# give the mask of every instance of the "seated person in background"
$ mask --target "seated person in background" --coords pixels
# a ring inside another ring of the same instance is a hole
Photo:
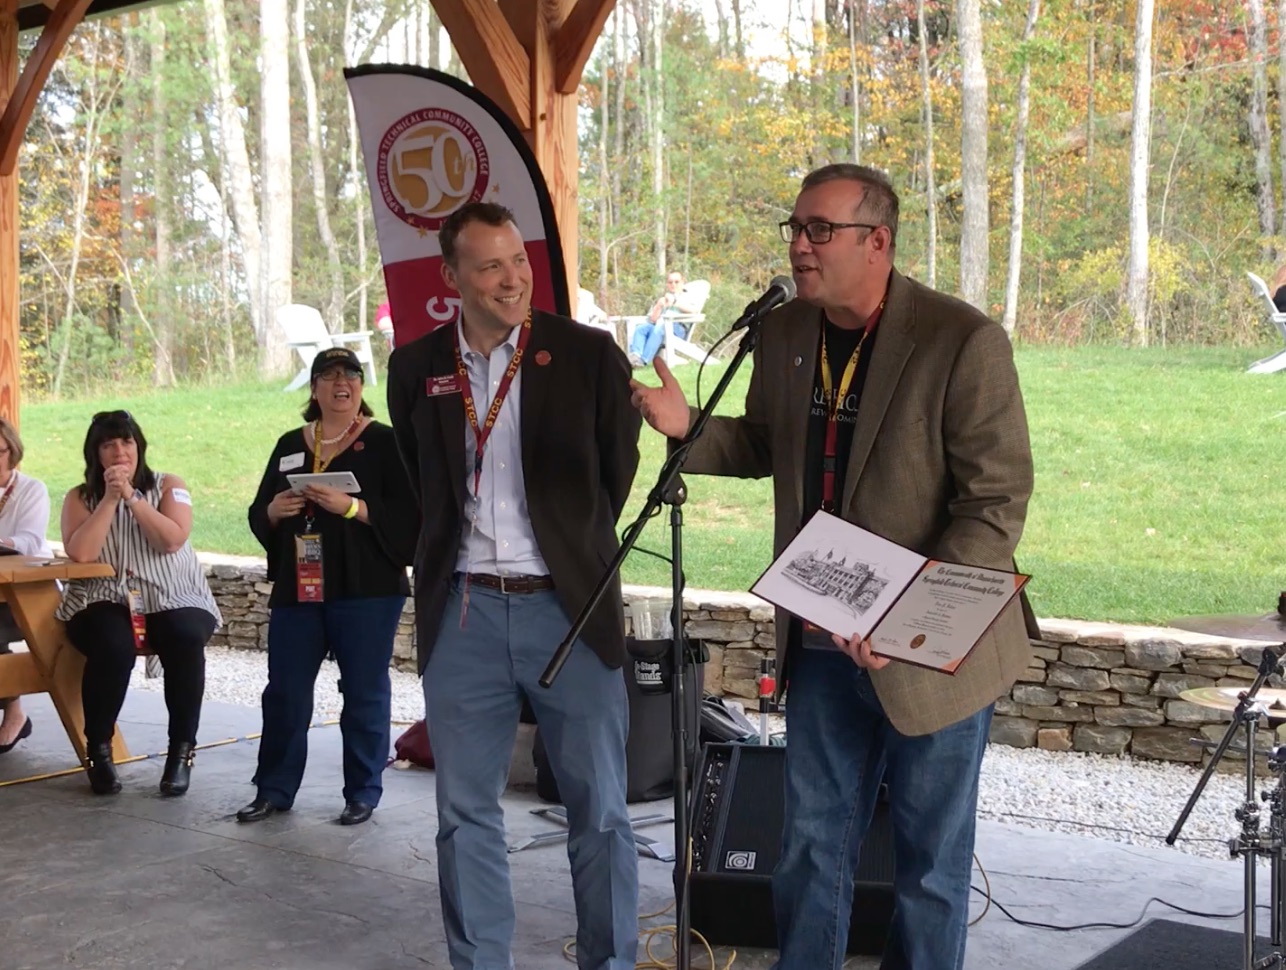
[[[19,474],[18,469],[24,453],[20,438],[11,424],[0,417],[0,496],[0,546],[4,551],[13,550],[22,555],[52,557],[53,553],[45,537],[49,519],[50,505],[47,488],[40,480]],[[24,714],[19,698],[0,698],[0,712],[4,713],[0,726],[0,754],[6,753],[32,733],[31,720]],[[24,638],[7,604],[0,604],[0,653],[9,653],[9,643]]]
[[[697,307],[684,303],[684,278],[681,273],[672,272],[667,277],[665,294],[656,301],[648,314],[647,321],[637,326],[631,339],[628,355],[631,363],[636,368],[649,366],[664,342],[665,330],[665,317],[697,312]],[[686,336],[686,328],[675,322],[672,329],[679,338]]]
[[[141,615],[146,647],[158,657],[164,669],[164,696],[169,715],[169,747],[159,786],[162,795],[181,796],[188,789],[205,682],[205,645],[222,619],[204,573],[189,542],[193,514],[191,496],[181,478],[153,471],[146,462],[147,444],[140,427],[126,410],[100,412],[93,417],[84,442],[85,482],[67,492],[62,509],[62,535],[67,557],[76,562],[102,562],[114,567],[115,576],[69,580],[56,616],[65,622],[68,639],[86,658],[82,687],[89,781],[94,794],[116,794],[121,788],[112,756],[111,741],[137,655],[132,608]]]
[[[391,314],[391,303],[386,300],[379,305],[376,312],[376,319],[375,324],[378,331],[385,336],[390,348],[394,347],[394,326]]]
[[[1273,302],[1279,312],[1286,312],[1286,262],[1275,273],[1269,287]]]

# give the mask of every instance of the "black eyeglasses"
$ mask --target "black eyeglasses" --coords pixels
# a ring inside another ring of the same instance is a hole
[[[779,222],[779,232],[783,241],[788,243],[795,242],[802,232],[812,244],[823,244],[829,242],[832,238],[835,230],[846,228],[862,228],[872,230],[879,228],[877,225],[861,223],[839,223],[817,220],[802,224],[792,220]]]
[[[132,421],[132,417],[129,411],[125,410],[113,410],[111,411],[103,411],[93,414],[92,423],[96,423],[107,420],[117,420]]]
[[[351,381],[356,380],[362,380],[364,373],[360,370],[356,370],[349,368],[331,368],[321,373],[317,376],[317,380],[328,383],[336,381],[342,377]]]

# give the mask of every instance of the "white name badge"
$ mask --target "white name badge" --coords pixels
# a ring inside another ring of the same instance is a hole
[[[284,472],[304,466],[305,456],[304,452],[300,452],[295,454],[283,456],[279,462],[279,471]]]

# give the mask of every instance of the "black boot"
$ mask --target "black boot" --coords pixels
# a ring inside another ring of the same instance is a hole
[[[110,742],[88,746],[86,771],[93,793],[100,795],[116,794],[122,790],[113,760]]]
[[[192,765],[194,761],[194,744],[190,742],[170,743],[165,765],[159,786],[161,794],[167,796],[181,796],[188,790]]]

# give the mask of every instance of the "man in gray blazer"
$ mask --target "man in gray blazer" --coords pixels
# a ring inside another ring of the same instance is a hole
[[[886,177],[871,168],[838,163],[807,175],[789,220],[781,224],[799,297],[765,318],[742,417],[712,419],[690,453],[685,472],[774,478],[776,552],[780,552],[819,507],[935,559],[1010,570],[1025,518],[1033,477],[1027,425],[1010,344],[1002,328],[972,307],[901,276],[893,266],[898,220],[898,198]],[[777,657],[787,695],[786,809],[783,851],[773,882],[780,951],[778,970],[839,970],[843,962],[858,854],[884,781],[895,834],[896,914],[881,970],[960,970],[964,960],[979,771],[995,702],[1029,664],[1031,629],[1014,603],[952,675],[872,656],[869,642],[829,636],[778,610]],[[695,415],[662,361],[657,361],[660,389],[635,384],[634,402],[651,426],[674,439],[685,436]]]

